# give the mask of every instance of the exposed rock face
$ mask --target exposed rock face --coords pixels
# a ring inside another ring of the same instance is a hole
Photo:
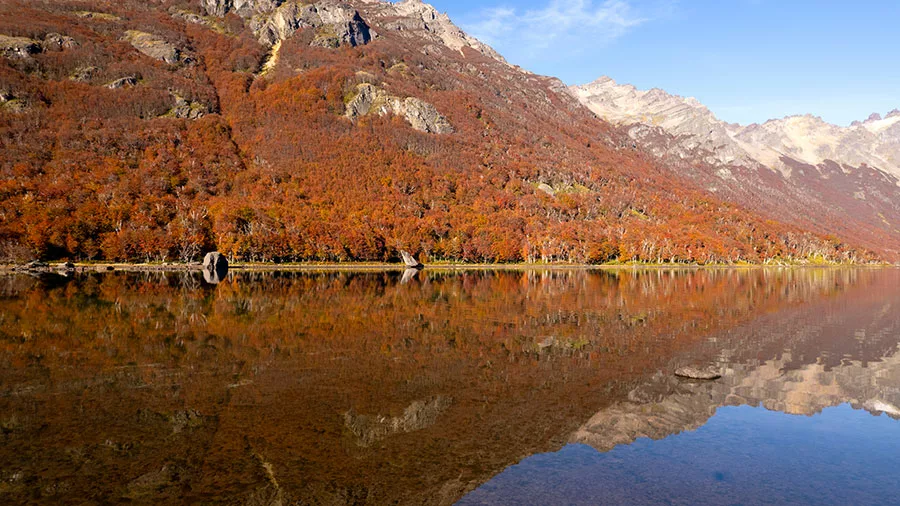
[[[39,42],[28,38],[20,37],[13,37],[0,35],[0,55],[7,58],[28,58],[34,54],[40,53],[42,48]]]
[[[149,33],[133,30],[126,31],[125,38],[136,49],[142,53],[152,58],[163,61],[171,65],[190,62],[190,58],[185,57],[182,50],[174,45],[156,36]]]
[[[74,14],[81,18],[92,19],[98,19],[108,21],[119,21],[122,19],[115,15],[110,14],[106,13],[89,11],[76,11]]]
[[[345,5],[329,5],[305,4],[298,2],[288,2],[277,8],[270,16],[252,21],[251,26],[259,37],[260,43],[271,46],[293,34],[298,29],[307,28],[316,29],[316,36],[312,44],[324,47],[337,47],[343,44],[358,46],[368,43],[372,38],[369,27],[355,10]]]
[[[232,12],[242,17],[249,17],[255,14],[270,12],[282,4],[283,0],[202,0],[201,2],[204,9],[211,15],[220,17]]]
[[[357,86],[357,93],[347,104],[345,113],[348,118],[353,119],[373,113],[381,115],[390,114],[402,116],[407,120],[414,129],[428,133],[445,134],[454,132],[453,127],[447,119],[439,113],[433,105],[413,97],[402,98],[390,95],[386,91],[368,83],[364,83]]]
[[[2,99],[0,99],[0,105],[7,111],[18,114],[27,111],[30,105],[27,99],[18,98],[7,95],[3,95]]]
[[[403,102],[399,108],[395,110],[406,118],[414,129],[428,133],[445,134],[452,133],[454,129],[447,119],[439,113],[433,105],[413,97],[408,97]]]
[[[138,82],[137,78],[133,76],[127,76],[118,79],[106,85],[108,89],[117,89],[135,86]]]
[[[404,0],[398,3],[390,3],[377,0],[363,0],[368,4],[367,9],[371,14],[381,22],[380,26],[410,37],[421,37],[443,45],[455,51],[461,51],[465,48],[469,48],[491,58],[506,63],[502,56],[489,46],[468,35],[451,21],[447,14],[439,13],[434,7],[419,0]]]
[[[343,45],[359,46],[368,43],[375,35],[356,10],[346,4],[328,1],[310,3],[293,0],[287,2],[280,0],[202,0],[202,7],[212,16],[223,16],[230,12],[251,20],[249,24],[263,45],[272,46],[287,38],[299,29],[313,29],[317,32],[312,45],[324,47],[336,47]]]
[[[73,81],[80,82],[90,82],[93,78],[100,70],[98,67],[92,66],[84,66],[76,69],[70,77]]]
[[[79,44],[74,38],[56,33],[51,33],[46,35],[41,45],[44,51],[59,51],[78,48]]]
[[[167,115],[173,117],[181,119],[189,119],[193,120],[198,119],[211,112],[210,107],[200,102],[194,101],[189,101],[183,97],[176,94],[175,96],[175,105],[169,112]]]
[[[206,18],[195,13],[183,10],[173,8],[169,10],[173,18],[179,19],[189,23],[208,26],[209,24]]]

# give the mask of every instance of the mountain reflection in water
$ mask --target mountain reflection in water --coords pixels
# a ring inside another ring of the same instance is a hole
[[[260,273],[232,272],[217,286],[204,285],[199,274],[82,274],[72,278],[0,276],[0,502],[65,504],[90,502],[274,504],[451,504],[529,455],[557,451],[569,443],[586,443],[603,452],[645,437],[660,438],[701,427],[721,406],[756,405],[783,412],[809,414],[844,403],[877,414],[897,415],[900,402],[899,332],[900,270],[834,269],[676,271],[424,271],[404,280],[401,272]],[[681,365],[716,363],[725,373],[715,383],[675,379],[672,373]]]

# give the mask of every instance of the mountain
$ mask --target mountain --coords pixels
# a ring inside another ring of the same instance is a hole
[[[774,218],[824,233],[834,233],[896,256],[900,242],[900,111],[894,110],[884,118],[877,114],[847,127],[832,125],[812,115],[790,117],[747,126],[725,123],[697,100],[670,94],[658,89],[643,91],[629,85],[621,85],[605,76],[592,83],[570,88],[573,94],[600,118],[625,127],[629,136],[660,159],[710,190]]]
[[[864,261],[897,258],[896,213],[878,203],[894,196],[864,168],[841,177],[843,168],[828,168],[867,198],[832,203],[833,184],[799,186],[769,169],[765,173],[735,147],[733,166],[708,158],[730,136],[720,133],[686,144],[659,126],[646,127],[642,134],[597,118],[560,80],[523,71],[453,24],[447,16],[417,0],[394,3],[371,0],[305,2],[276,0],[45,1],[9,0],[0,5],[0,262],[16,262],[31,258],[133,261],[195,261],[204,250],[218,249],[237,261],[391,261],[405,248],[425,261],[502,262],[603,262],[636,260],[662,262]],[[680,155],[660,157],[660,146]],[[870,209],[890,224],[874,223]],[[801,166],[790,173],[814,172]]]
[[[694,98],[685,98],[669,94],[658,88],[642,91],[631,85],[620,85],[608,77],[603,77],[592,83],[572,89],[577,98],[602,119],[619,124],[641,124],[661,128],[679,138],[681,146],[688,152],[699,149],[710,153],[705,162],[712,163],[746,165],[754,162],[753,158],[733,137],[729,130],[729,125],[715,117],[711,111]]]
[[[818,165],[830,160],[856,167],[863,165],[879,169],[896,178],[900,178],[900,111],[894,110],[883,119],[876,113],[863,122],[857,122],[845,128],[827,123],[820,118],[811,115],[795,116],[740,128],[734,132],[734,138],[758,160],[768,165],[777,167],[781,158],[785,156],[810,165]]]

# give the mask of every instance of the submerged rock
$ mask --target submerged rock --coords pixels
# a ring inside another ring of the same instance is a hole
[[[357,443],[361,446],[365,447],[391,436],[421,430],[435,424],[443,413],[451,404],[451,400],[440,395],[427,401],[416,401],[406,408],[401,416],[394,417],[361,415],[352,410],[348,411],[344,416],[345,425],[357,438]]]
[[[719,369],[713,366],[696,367],[694,366],[686,366],[676,369],[675,375],[683,378],[703,380],[714,380],[722,377]]]

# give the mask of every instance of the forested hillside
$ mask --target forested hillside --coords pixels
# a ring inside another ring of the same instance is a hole
[[[771,259],[865,261],[890,257],[890,252],[862,249],[840,237],[818,235],[719,199],[644,151],[621,130],[598,119],[569,94],[561,82],[517,69],[416,0],[392,4],[369,0],[309,4],[275,1],[0,1],[0,262],[16,262],[32,258],[125,261],[193,261],[205,250],[218,249],[238,261],[380,261],[396,259],[403,248],[427,261],[596,263],[629,260],[687,262],[761,262]]]

